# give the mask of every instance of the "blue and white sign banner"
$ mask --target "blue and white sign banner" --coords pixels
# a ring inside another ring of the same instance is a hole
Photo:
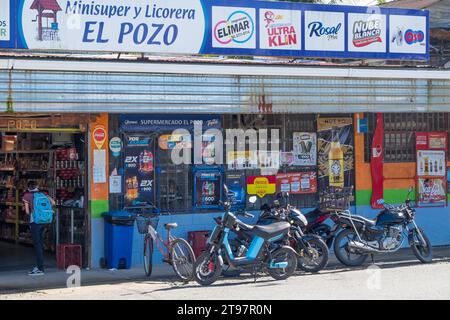
[[[54,51],[95,52],[131,52],[185,54],[201,54],[347,58],[427,60],[429,43],[429,11],[391,8],[344,6],[243,0],[230,1],[220,0],[0,0],[0,49],[20,49]]]

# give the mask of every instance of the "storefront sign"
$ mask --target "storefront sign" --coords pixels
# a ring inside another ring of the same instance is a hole
[[[121,149],[122,151],[122,140],[118,137],[114,137],[110,140],[109,147],[114,157],[118,157],[120,154]]]
[[[390,8],[324,5],[299,3],[240,0],[235,1],[215,0],[124,0],[119,2],[110,0],[2,0],[0,8],[0,48],[6,48],[53,51],[138,52],[173,54],[206,54],[346,58],[405,59],[428,60],[428,11]]]
[[[216,170],[211,170],[205,171],[201,170],[194,173],[195,185],[195,192],[194,197],[195,201],[194,205],[196,209],[204,209],[219,208],[220,204],[221,197],[222,183],[222,175],[220,171]]]
[[[311,172],[294,173],[278,174],[276,175],[277,183],[277,192],[288,192],[291,194],[300,194],[317,193],[317,176],[316,172],[309,171]]]
[[[316,133],[298,132],[293,132],[293,145],[294,165],[303,166],[312,166],[316,165],[317,161],[316,152],[317,154],[317,144]]]
[[[195,124],[202,125],[203,130],[212,129],[221,129],[221,120],[219,116],[201,115],[174,115],[160,114],[156,115],[152,114],[144,114],[140,115],[120,115],[120,130],[123,132],[140,132],[163,131],[172,131],[178,129],[183,129],[192,130]]]
[[[102,149],[103,146],[106,140],[106,131],[104,127],[102,126],[98,126],[96,127],[95,127],[92,133],[93,140],[98,149]]]
[[[273,176],[253,176],[247,177],[247,193],[250,195],[256,195],[262,198],[268,194],[276,194],[276,176],[272,175]]]

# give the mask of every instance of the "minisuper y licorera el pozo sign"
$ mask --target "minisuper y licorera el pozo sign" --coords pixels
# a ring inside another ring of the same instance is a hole
[[[203,0],[1,0],[0,5],[0,49],[20,49],[56,51],[129,52],[186,54],[207,54],[308,57],[364,58],[428,60],[429,19],[428,11],[390,8],[324,5],[283,2]]]

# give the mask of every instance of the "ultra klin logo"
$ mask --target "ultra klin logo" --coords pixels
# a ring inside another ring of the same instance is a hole
[[[217,42],[224,44],[228,44],[232,42],[240,44],[244,43],[250,40],[253,36],[255,27],[254,22],[250,15],[246,11],[239,10],[230,14],[226,20],[222,20],[217,23],[214,28],[214,36]]]
[[[364,47],[376,42],[382,42],[381,35],[381,20],[377,19],[366,21],[355,21],[353,28],[353,45],[356,47]]]

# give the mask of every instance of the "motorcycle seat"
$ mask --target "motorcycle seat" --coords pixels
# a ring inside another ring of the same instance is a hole
[[[253,230],[254,226],[252,225],[247,224],[241,221],[239,221],[239,227],[242,229],[246,231],[250,231]]]
[[[258,236],[267,240],[268,239],[278,236],[278,235],[287,233],[290,228],[290,224],[287,222],[277,222],[267,225],[259,225],[253,226],[252,233]]]

